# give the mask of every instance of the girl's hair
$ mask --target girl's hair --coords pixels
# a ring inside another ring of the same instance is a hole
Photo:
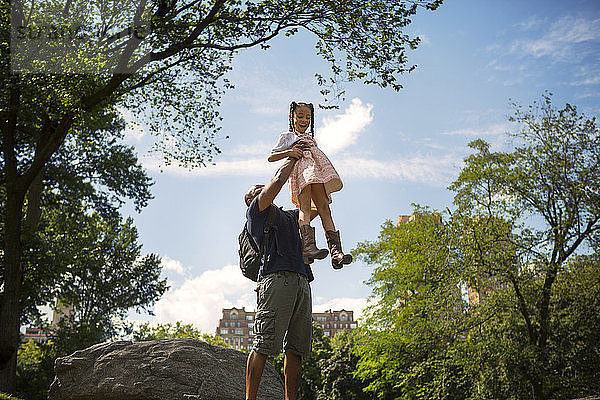
[[[301,106],[305,106],[309,108],[311,113],[311,134],[313,138],[315,133],[314,128],[314,107],[312,103],[294,102],[293,101],[290,105],[289,123],[289,127],[290,131],[294,132],[294,128],[293,119],[294,113],[297,107]]]

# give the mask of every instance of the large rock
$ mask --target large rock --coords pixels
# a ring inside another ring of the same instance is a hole
[[[245,399],[245,368],[247,355],[238,351],[211,345],[195,339],[162,339],[142,342],[133,342],[123,341],[98,344],[76,352],[66,357],[58,358],[55,363],[55,378],[50,388],[49,400],[236,400]],[[258,399],[267,399],[280,400],[284,398],[283,385],[278,373],[273,366],[267,363],[259,389]]]

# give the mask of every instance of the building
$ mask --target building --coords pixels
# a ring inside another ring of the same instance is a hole
[[[21,339],[22,343],[26,343],[32,340],[36,343],[41,344],[46,343],[50,340],[51,336],[49,333],[39,328],[35,328],[27,327],[25,333],[26,334],[21,334]]]
[[[32,340],[37,343],[47,343],[52,337],[52,331],[58,328],[60,321],[71,318],[74,314],[74,308],[71,306],[57,299],[55,307],[53,310],[52,321],[48,330],[44,330],[36,327],[29,327],[25,328],[25,333],[21,335],[21,342],[26,343]]]
[[[255,311],[246,311],[244,307],[240,309],[234,307],[234,308],[222,310],[222,317],[219,322],[216,332],[216,335],[224,340],[226,344],[238,350],[246,350],[251,348],[252,346],[254,334],[254,327]]]
[[[222,317],[216,330],[216,335],[224,340],[226,344],[237,350],[250,350],[253,344],[254,332],[254,323],[256,311],[246,311],[244,307],[240,308],[233,307],[229,309],[222,309]],[[318,323],[323,329],[324,336],[331,337],[343,330],[354,330],[357,326],[353,316],[353,311],[342,310],[338,311],[328,310],[322,313],[312,313],[312,320]]]
[[[353,315],[353,311],[342,310],[338,311],[327,310],[322,313],[312,313],[312,319],[322,327],[324,336],[331,337],[344,330],[352,331],[357,328],[357,324],[354,320]]]

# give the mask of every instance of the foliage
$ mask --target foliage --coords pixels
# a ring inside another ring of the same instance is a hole
[[[20,395],[29,400],[46,400],[48,396],[48,389],[54,377],[54,361],[56,357],[56,348],[52,342],[45,344],[39,344],[31,340],[19,348],[17,359],[17,391]]]
[[[97,214],[81,212],[75,215],[51,212],[48,216],[49,223],[47,227],[40,235],[43,241],[52,244],[48,250],[64,268],[60,281],[56,283],[56,293],[63,303],[73,306],[73,313],[70,320],[64,321],[62,332],[66,333],[70,329],[75,329],[74,333],[78,338],[89,337],[84,346],[114,337],[116,333],[114,320],[122,319],[131,308],[150,312],[153,304],[167,289],[166,280],[159,277],[161,269],[159,256],[153,254],[141,256],[141,246],[137,242],[137,231],[131,218],[124,221],[106,221]]]
[[[185,324],[177,320],[174,324],[170,323],[152,325],[148,322],[143,323],[136,328],[132,333],[132,337],[134,341],[154,340],[154,339],[175,338],[181,339],[188,338],[193,338],[201,340],[213,345],[224,347],[231,347],[219,337],[220,336],[203,333],[191,324]]]
[[[329,358],[319,361],[319,367],[321,368],[322,386],[319,390],[317,399],[322,400],[365,400],[374,399],[376,395],[364,391],[364,387],[368,386],[368,382],[356,376],[356,372],[359,359],[356,348],[357,344],[355,337],[359,331],[355,331],[351,333],[347,331],[342,331],[334,336],[331,340],[332,353]]]
[[[522,368],[516,370],[522,381],[530,385],[534,398],[547,398],[556,394],[556,373],[567,376],[570,372],[553,364],[553,344],[559,331],[553,324],[559,316],[554,300],[558,290],[557,284],[576,255],[596,250],[600,231],[600,171],[598,164],[600,157],[600,131],[594,118],[589,118],[568,103],[561,110],[552,105],[551,94],[545,93],[540,101],[526,108],[514,104],[515,112],[511,119],[523,128],[513,136],[517,143],[511,152],[491,152],[488,144],[479,139],[470,145],[478,152],[467,158],[465,166],[458,179],[450,188],[456,192],[457,219],[464,221],[480,215],[489,220],[504,220],[508,228],[504,230],[496,229],[496,243],[475,240],[476,251],[480,256],[483,268],[505,282],[514,297],[514,306],[518,311],[519,324],[524,324],[521,354]],[[488,254],[507,254],[502,263],[496,255],[494,262],[489,262]],[[576,379],[562,384],[576,391]],[[559,317],[560,325],[569,322]]]
[[[478,139],[470,144],[476,153],[468,157],[458,179],[450,187],[455,193],[456,209],[443,224],[436,224],[429,210],[416,207],[414,221],[396,226],[389,221],[384,224],[377,241],[360,243],[353,253],[375,267],[368,283],[373,287],[373,301],[355,348],[359,355],[358,376],[371,382],[367,388],[381,399],[462,398],[549,399],[598,394],[598,318],[600,207],[600,168],[600,132],[594,118],[588,118],[571,105],[557,110],[551,103],[551,95],[547,93],[525,111],[517,105],[512,119],[524,128],[514,135],[515,148],[507,152],[492,152],[486,142]]]
[[[359,355],[357,376],[368,383],[366,390],[375,393],[378,399],[415,398],[464,398],[469,391],[461,369],[453,359],[452,348],[468,326],[479,318],[463,312],[465,307],[461,294],[461,283],[465,269],[455,262],[451,245],[456,239],[451,228],[440,223],[441,219],[438,212],[416,206],[414,213],[415,219],[407,223],[393,225],[390,220],[384,223],[377,241],[360,243],[352,253],[376,267],[367,283],[373,287],[372,303],[367,310],[365,321],[356,339],[355,351]]]

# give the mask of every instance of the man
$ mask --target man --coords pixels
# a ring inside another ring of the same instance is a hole
[[[314,279],[309,265],[303,263],[301,242],[298,223],[298,210],[284,211],[276,207],[276,215],[274,220],[275,230],[269,237],[264,264],[261,268],[257,285],[257,310],[255,322],[255,336],[253,348],[248,357],[246,373],[246,400],[255,400],[267,356],[280,354],[282,343],[285,351],[284,371],[286,400],[295,400],[301,372],[302,357],[307,357],[311,351],[312,328],[312,302],[309,282]],[[264,231],[264,227],[272,202],[286,182],[297,159],[302,157],[302,150],[307,144],[301,142],[288,151],[287,158],[267,185],[254,185],[244,194],[247,207],[247,228],[256,244],[260,246]]]

